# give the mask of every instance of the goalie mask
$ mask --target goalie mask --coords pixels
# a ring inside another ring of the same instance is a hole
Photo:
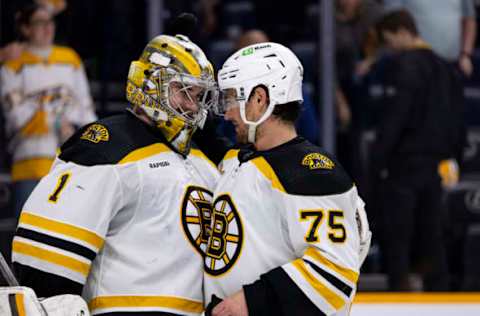
[[[214,109],[216,114],[222,115],[232,107],[239,106],[241,119],[248,127],[248,141],[254,144],[257,126],[264,122],[272,113],[276,104],[284,104],[295,101],[303,102],[302,89],[303,67],[300,61],[290,49],[278,43],[266,42],[251,45],[241,49],[229,57],[218,74],[218,83],[220,90],[220,98]],[[256,121],[249,121],[246,116],[246,106],[248,99],[254,88],[261,85],[268,89],[269,103],[265,113]]]
[[[201,49],[186,37],[181,35],[172,36],[162,35],[156,37],[148,43],[139,60],[132,62],[129,70],[126,93],[128,101],[135,106],[140,107],[173,146],[182,154],[189,154],[191,138],[197,127],[203,127],[209,108],[218,101],[218,91],[214,79],[212,66]]]

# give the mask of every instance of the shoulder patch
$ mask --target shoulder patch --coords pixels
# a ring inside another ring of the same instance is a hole
[[[311,196],[317,196],[339,194],[347,191],[352,188],[353,182],[336,158],[321,148],[312,144],[300,137],[274,150],[268,152],[264,152],[262,156],[271,168],[272,172],[268,173],[270,175],[274,174],[276,177],[272,184],[281,185],[286,193],[291,194]]]
[[[92,123],[81,128],[69,139],[62,146],[59,158],[67,162],[71,161],[80,165],[89,166],[104,164],[116,164],[130,162],[138,160],[159,152],[169,150],[168,146],[164,144],[164,140],[159,133],[155,131],[149,126],[137,118],[132,114],[125,112],[125,113],[104,118],[99,121]]]
[[[307,167],[311,170],[319,169],[323,169],[332,170],[335,166],[334,162],[326,156],[322,154],[318,153],[310,153],[305,156],[302,160],[302,165]]]
[[[92,124],[84,131],[80,138],[81,139],[89,141],[94,143],[98,143],[101,141],[109,142],[109,133],[108,129],[104,126],[100,124]]]

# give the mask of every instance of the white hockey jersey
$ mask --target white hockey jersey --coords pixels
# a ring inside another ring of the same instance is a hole
[[[7,134],[10,139],[9,150],[12,155],[13,162],[12,169],[12,180],[38,179],[47,174],[54,159],[58,148],[62,140],[59,133],[60,120],[64,119],[70,123],[78,126],[82,126],[95,120],[96,118],[86,76],[79,56],[71,49],[67,47],[53,46],[48,58],[43,58],[27,50],[23,52],[19,58],[5,62],[0,72],[1,99],[5,117]]]
[[[44,283],[51,281],[50,287],[60,278],[83,286],[83,297],[88,302],[92,313],[160,311],[183,315],[199,315],[203,310],[202,280],[203,276],[203,254],[207,243],[206,227],[209,223],[212,191],[218,177],[217,168],[196,148],[185,158],[160,142],[154,130],[127,112],[86,126],[62,147],[62,153],[53,165],[52,170],[35,189],[23,209],[13,244],[13,263],[21,270],[34,270],[19,282],[35,289],[38,295],[50,296],[58,293],[44,293]],[[45,277],[31,281],[33,273]]]
[[[319,148],[298,137],[290,142],[266,152],[244,151],[229,151],[220,167],[222,174],[215,190],[212,220],[212,231],[205,260],[205,300],[209,302],[212,294],[224,298],[244,288],[250,315],[347,315],[355,293],[361,263],[359,229],[357,223],[357,209],[363,209],[364,204],[351,180],[336,161]]]

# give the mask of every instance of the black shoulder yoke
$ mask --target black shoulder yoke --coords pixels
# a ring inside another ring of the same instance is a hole
[[[243,157],[249,157],[243,160],[249,160],[262,155],[274,171],[277,177],[287,193],[298,195],[326,195],[339,194],[348,191],[354,185],[352,180],[337,160],[330,154],[321,148],[300,137],[298,137],[286,143],[267,151],[258,151],[249,155],[248,152],[240,152],[239,157],[241,162]]]
[[[115,164],[131,152],[135,150],[155,143],[164,142],[162,135],[146,124],[129,112],[126,112],[121,114],[108,117],[87,125],[78,130],[72,137],[63,144],[59,158],[68,162],[70,161],[82,165],[89,166],[105,164]]]

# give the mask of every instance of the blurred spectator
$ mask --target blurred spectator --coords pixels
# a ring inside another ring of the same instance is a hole
[[[384,250],[390,290],[406,291],[413,290],[409,280],[411,258],[411,249],[418,251],[417,255],[413,257],[419,272],[424,278],[424,291],[441,291],[448,290],[448,276],[443,228],[445,214],[442,199],[441,175],[450,186],[458,179],[455,158],[459,157],[463,142],[463,118],[461,96],[461,84],[451,67],[431,50],[429,45],[419,37],[413,18],[407,11],[394,11],[385,16],[377,25],[377,29],[385,43],[394,53],[389,60],[384,83],[385,96],[373,154],[373,166],[378,172],[384,235]]]
[[[9,150],[12,155],[12,168],[11,173],[14,197],[14,210],[18,216],[24,202],[40,178],[47,174],[55,157],[57,148],[64,140],[72,134],[75,128],[92,121],[96,118],[92,105],[87,79],[80,58],[72,49],[53,45],[55,27],[51,11],[37,4],[32,4],[22,9],[16,16],[16,25],[25,47],[19,57],[5,62],[0,72],[1,99],[6,123],[6,132],[9,139]]]
[[[11,59],[15,59],[19,57],[24,49],[24,44],[18,41],[14,41],[0,48],[0,63],[4,62]],[[43,6],[53,14],[51,15],[56,15],[60,13],[65,10],[67,4],[65,0],[35,0],[34,2],[38,4]]]
[[[373,24],[381,17],[384,8],[374,0],[337,0],[336,5],[336,63],[337,85],[335,93],[336,110],[339,126],[337,136],[337,155],[351,176],[357,181],[361,181],[361,168],[359,158],[359,151],[360,137],[365,124],[366,108],[365,104],[366,90],[359,78],[366,74],[374,60],[374,53],[376,49],[376,38]]]
[[[52,15],[56,15],[62,12],[66,9],[67,5],[67,4],[66,0],[34,0],[35,3],[44,7],[48,10],[49,10]]]
[[[425,39],[436,53],[448,61],[457,65],[465,76],[470,76],[473,71],[473,66],[471,58],[475,44],[476,32],[476,28],[475,9],[473,0],[438,0],[434,1],[416,0],[384,0],[387,9],[392,10],[404,8],[410,12],[414,17],[421,37]]]
[[[22,43],[18,42],[14,41],[16,42],[12,42],[1,48],[0,49],[0,63],[2,63],[8,60],[15,59],[19,57],[22,53],[24,49],[24,45]]]

